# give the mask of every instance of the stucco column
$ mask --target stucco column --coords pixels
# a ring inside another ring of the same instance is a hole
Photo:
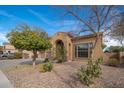
[[[68,48],[68,62],[72,62],[73,58],[73,46],[70,42],[70,44]]]
[[[71,59],[72,62],[73,60],[73,45],[72,43],[70,48],[71,48],[70,54],[72,55],[70,55]]]

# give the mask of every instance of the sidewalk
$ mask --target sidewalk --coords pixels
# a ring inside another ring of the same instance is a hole
[[[0,88],[14,88],[12,84],[10,82],[1,70],[0,71]]]

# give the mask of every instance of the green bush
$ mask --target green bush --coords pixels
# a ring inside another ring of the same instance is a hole
[[[115,58],[110,58],[108,64],[110,66],[114,66],[115,67],[119,65],[119,61]]]
[[[89,60],[88,63],[87,69],[90,69],[88,70],[92,75],[94,77],[98,77],[102,74],[100,64],[104,63],[103,62],[103,58],[99,58],[96,60]]]
[[[93,83],[93,79],[100,76],[102,73],[100,65],[103,61],[103,58],[99,58],[96,60],[89,60],[86,68],[85,69],[82,65],[81,68],[78,70],[77,75],[79,80],[88,86],[92,83]]]
[[[80,81],[86,85],[88,86],[93,83],[91,73],[90,75],[90,71],[87,70],[89,69],[83,68],[83,66],[81,66],[81,68],[78,70],[77,75]]]
[[[45,62],[47,63],[43,63],[40,67],[40,72],[51,72],[51,71],[53,68],[53,64],[50,62]]]
[[[43,62],[44,63],[49,62],[49,59],[47,58],[45,58]]]
[[[52,70],[53,66],[54,65],[50,62],[46,62],[45,64],[44,62],[43,68],[45,71],[49,71],[50,72]]]

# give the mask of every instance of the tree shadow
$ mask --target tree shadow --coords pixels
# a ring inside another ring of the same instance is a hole
[[[124,63],[122,63],[117,67],[121,68],[124,68]]]
[[[107,64],[101,64],[104,66],[117,68],[124,69],[124,63],[122,63],[116,66],[111,66]]]
[[[69,86],[71,88],[78,88],[79,87],[78,84],[79,82],[77,81],[79,81],[77,77],[76,78],[76,73],[75,73],[71,75],[69,75],[69,79],[67,79],[60,75],[57,71],[53,70],[53,71],[55,74],[56,75],[63,81],[61,82],[63,82]]]
[[[22,62],[21,61],[20,65],[32,65],[33,61],[32,63],[32,60],[26,60]],[[44,60],[36,60],[36,65],[41,64],[43,61]]]

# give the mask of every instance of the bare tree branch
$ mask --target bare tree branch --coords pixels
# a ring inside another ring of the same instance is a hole
[[[97,8],[97,6],[92,6],[91,8],[95,14],[97,19],[97,26],[98,28],[97,29],[99,33],[100,30],[100,16],[99,12]]]
[[[114,6],[108,6],[107,12],[106,13],[103,19],[103,20],[100,25],[101,26],[104,24],[110,12],[113,7]]]
[[[97,33],[95,31],[88,22],[85,21],[81,18],[75,13],[69,9],[68,8],[68,13],[69,13],[75,17],[76,18],[83,23],[94,33]]]

